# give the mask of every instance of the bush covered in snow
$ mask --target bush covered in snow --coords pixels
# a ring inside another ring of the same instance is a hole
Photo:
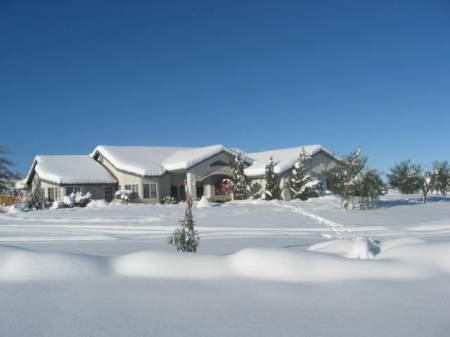
[[[115,192],[115,196],[117,200],[118,198],[123,204],[127,204],[130,202],[131,198],[133,192],[130,190],[119,190]]]
[[[89,203],[91,200],[92,196],[90,192],[83,194],[80,192],[76,192],[78,193],[72,193],[68,196],[65,196],[63,202],[66,207],[76,207],[74,206],[82,207],[86,207]]]
[[[174,197],[167,195],[163,196],[161,196],[160,201],[161,204],[175,204],[177,203]]]
[[[36,191],[24,191],[26,192],[20,194],[14,206],[14,208],[22,210],[32,210],[41,209],[42,207],[42,195]]]

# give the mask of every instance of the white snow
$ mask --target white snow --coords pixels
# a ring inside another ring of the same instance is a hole
[[[306,145],[297,147],[259,152],[249,153],[248,156],[254,160],[252,164],[245,169],[245,174],[250,177],[262,176],[265,172],[265,167],[272,157],[277,164],[274,169],[275,174],[280,174],[293,167],[296,162],[301,151],[303,148],[308,156],[314,156],[317,152],[323,151],[336,158],[340,159],[326,148],[320,145]]]
[[[203,147],[161,147],[139,146],[113,146],[101,145],[96,147],[91,156],[98,154],[102,155],[118,169],[144,176],[158,176],[162,175],[167,171],[173,171],[187,169],[212,156],[223,151],[236,155],[236,150],[222,145],[215,145]]]
[[[35,157],[32,168],[26,180],[30,181],[33,167],[41,179],[58,184],[93,184],[116,183],[115,179],[103,166],[87,155],[79,155],[45,156],[40,155]]]
[[[96,202],[85,208],[69,208],[24,212],[0,211],[0,337],[121,336],[279,336],[322,336],[355,337],[368,336],[447,337],[450,296],[450,199],[431,196],[428,205],[420,204],[420,196],[403,196],[391,192],[383,196],[378,209],[363,211],[340,211],[340,199],[330,196],[304,201],[234,201],[209,207],[193,208],[194,220],[201,239],[198,253],[177,253],[167,243],[167,238],[183,217],[185,205],[108,204]]]
[[[198,208],[212,207],[212,203],[207,200],[206,196],[202,196],[202,197],[199,201],[195,203],[195,207]]]

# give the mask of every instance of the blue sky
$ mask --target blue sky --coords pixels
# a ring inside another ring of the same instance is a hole
[[[219,143],[252,151],[320,143],[339,154],[348,153],[360,145],[370,159],[370,166],[386,171],[396,161],[409,158],[426,166],[434,160],[450,159],[450,2],[446,0],[310,1],[78,1],[7,1],[0,1],[0,105],[2,141],[14,154],[10,158],[16,162],[16,170],[26,172],[35,154],[87,154],[97,145],[172,145],[199,146]]]

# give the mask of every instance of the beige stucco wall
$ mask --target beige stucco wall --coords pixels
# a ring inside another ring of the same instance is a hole
[[[117,170],[107,159],[102,156],[99,156],[98,161],[106,167],[115,178],[116,178],[121,189],[125,189],[125,185],[138,185],[138,200],[133,200],[136,201],[148,203],[158,203],[162,195],[163,196],[170,195],[171,177],[171,173],[166,173],[161,176],[139,176],[131,173],[127,173],[122,171]],[[144,184],[156,184],[157,196],[156,198],[150,198],[144,199]]]

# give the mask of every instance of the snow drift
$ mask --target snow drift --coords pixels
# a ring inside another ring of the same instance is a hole
[[[365,279],[389,279],[426,278],[445,273],[450,273],[450,243],[435,243],[429,244],[395,241],[385,252],[369,239],[359,240],[335,240],[311,246],[309,251],[302,251],[286,249],[270,249],[248,248],[227,256],[185,253],[167,253],[152,251],[146,251],[115,257],[105,257],[77,254],[48,254],[7,246],[0,246],[0,281],[62,280],[67,279],[106,276],[122,276],[144,278],[192,279],[240,278],[275,281],[306,282]],[[366,259],[372,255],[372,260]],[[378,248],[379,254],[374,253]]]

